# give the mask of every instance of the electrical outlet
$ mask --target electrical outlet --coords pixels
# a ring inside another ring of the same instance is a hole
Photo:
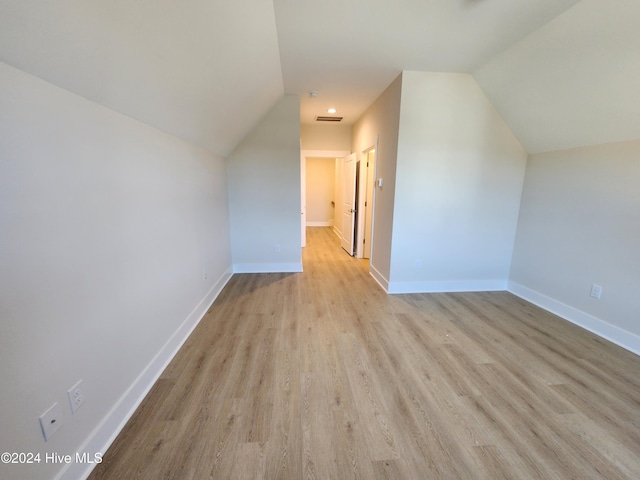
[[[206,268],[203,268],[202,271],[202,278],[203,280],[207,280],[208,276]]]
[[[69,399],[71,411],[73,415],[77,410],[85,401],[85,397],[81,389],[81,381],[78,381],[74,386],[69,389],[67,393]]]
[[[593,284],[591,288],[591,291],[590,296],[596,299],[600,299],[602,294],[603,287],[599,285],[595,284]]]
[[[60,407],[58,403],[54,403],[48,410],[39,417],[39,420],[44,437],[45,441],[46,441],[61,427],[62,423],[62,413]]]
[[[276,253],[280,253],[281,249],[280,250],[280,246],[279,244],[275,244],[275,251]]]
[[[415,268],[417,269],[421,268],[421,261],[420,259],[416,259],[414,265]]]

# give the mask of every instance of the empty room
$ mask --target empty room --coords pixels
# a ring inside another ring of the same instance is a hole
[[[640,475],[640,257],[640,2],[633,0],[447,0],[418,1],[196,0],[169,2],[2,0],[0,4],[0,353],[0,478],[13,480],[313,478],[468,479],[637,479]]]

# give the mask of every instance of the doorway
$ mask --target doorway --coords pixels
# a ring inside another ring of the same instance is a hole
[[[335,160],[335,187],[334,204],[335,212],[333,230],[342,241],[347,231],[353,231],[353,247],[346,246],[345,250],[351,255],[358,258],[371,260],[373,243],[375,198],[375,186],[377,155],[375,145],[353,156],[353,176],[345,174],[345,162],[350,156],[350,152],[336,151],[301,150],[301,170],[302,174],[301,183],[301,224],[302,246],[306,246],[306,227],[311,225],[307,219],[307,177],[306,173],[307,159],[312,158],[322,158]],[[353,200],[349,208],[354,210],[352,214],[353,218],[346,222],[345,201],[345,179],[347,175],[353,183]]]
[[[301,150],[301,242],[302,248],[306,246],[307,209],[307,187],[306,170],[307,158],[317,158],[334,159],[332,160],[343,158],[351,153],[347,151],[315,150]],[[337,210],[338,206],[337,199],[334,200]],[[335,181],[338,181],[337,176]]]
[[[375,192],[376,162],[376,147],[371,147],[359,154],[352,154],[342,159],[337,159],[336,184],[340,191],[336,191],[336,198],[340,199],[341,209],[335,212],[341,216],[336,217],[340,230],[339,235],[343,249],[356,258],[371,259],[373,239]]]
[[[374,145],[362,153],[359,168],[359,181],[358,209],[359,213],[358,218],[357,238],[358,238],[356,257],[361,258],[370,259],[372,250],[373,238],[373,216],[375,197],[376,159],[376,149]]]

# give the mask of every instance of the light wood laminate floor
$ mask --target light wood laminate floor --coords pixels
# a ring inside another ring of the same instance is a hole
[[[368,274],[368,262],[348,257],[329,228],[309,228],[303,274],[246,274],[234,276],[93,472],[90,479],[384,479],[640,479],[640,358],[506,292],[445,294],[386,295]]]

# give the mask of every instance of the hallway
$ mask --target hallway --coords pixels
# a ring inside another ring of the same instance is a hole
[[[506,292],[450,294],[387,295],[368,274],[368,261],[348,257],[330,228],[309,228],[303,256],[304,274],[235,274],[93,472],[90,479],[239,479],[243,478],[392,479],[564,479],[639,478],[640,466],[640,358],[542,310]]]

